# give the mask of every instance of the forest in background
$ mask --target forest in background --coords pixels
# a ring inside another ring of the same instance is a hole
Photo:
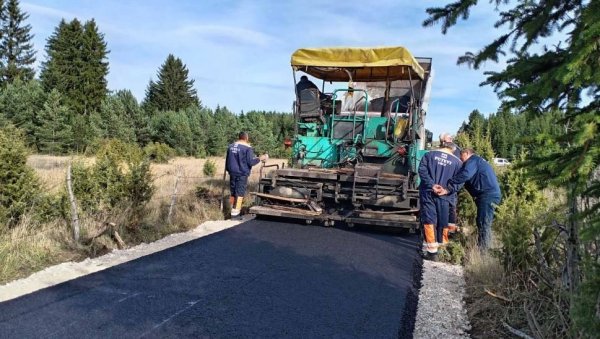
[[[37,78],[34,69],[35,51],[31,42],[30,25],[26,24],[27,14],[20,11],[18,0],[11,0],[6,3],[0,2],[0,19],[2,26],[0,39],[0,127],[10,124],[23,131],[26,144],[35,152],[45,154],[92,154],[103,139],[115,139],[128,143],[135,143],[142,147],[158,145],[179,155],[202,157],[224,154],[227,145],[233,141],[241,130],[249,132],[257,152],[268,152],[276,158],[284,155],[283,139],[291,136],[293,126],[291,113],[258,111],[232,112],[223,106],[212,109],[203,106],[194,87],[194,80],[189,78],[189,71],[181,59],[169,54],[158,70],[156,79],[149,82],[144,99],[140,104],[129,90],[108,91],[106,78],[109,69],[107,44],[95,21],[61,20],[44,47],[46,56]]]

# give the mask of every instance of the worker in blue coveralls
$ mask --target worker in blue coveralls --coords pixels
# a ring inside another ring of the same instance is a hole
[[[420,217],[423,228],[424,243],[423,248],[426,255],[425,259],[436,260],[439,245],[443,246],[448,243],[448,224],[449,210],[454,201],[450,195],[441,196],[435,193],[433,189],[436,185],[441,185],[446,186],[449,180],[456,175],[461,167],[461,163],[459,158],[452,154],[452,145],[443,142],[441,149],[431,151],[425,154],[421,160],[418,171],[420,179],[419,191],[421,204]]]
[[[501,201],[501,191],[494,171],[490,164],[482,158],[474,153],[473,149],[466,148],[461,151],[461,158],[463,165],[460,170],[454,177],[449,180],[447,185],[438,184],[433,187],[434,191],[441,196],[450,195],[460,190],[463,185],[474,199],[477,207],[477,213],[476,222],[478,230],[478,245],[481,250],[485,251],[491,246],[491,230],[494,214],[494,209]]]
[[[229,145],[226,158],[226,169],[230,177],[230,187],[231,193],[230,197],[231,213],[232,218],[236,218],[240,216],[243,199],[246,193],[247,183],[252,167],[260,162],[268,159],[268,154],[256,157],[250,144],[248,133],[241,132],[237,141]]]
[[[451,234],[455,233],[458,229],[457,224],[457,212],[458,196],[458,192],[454,192],[452,199],[454,200],[450,207],[449,213],[448,224],[448,232]],[[449,133],[445,132],[440,134],[440,143],[441,145],[445,144],[451,147],[454,155],[458,158],[460,157],[461,148],[454,143],[453,136]]]

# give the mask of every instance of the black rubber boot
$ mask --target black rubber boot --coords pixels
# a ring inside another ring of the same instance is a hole
[[[424,255],[424,259],[427,260],[437,262],[438,260],[438,254],[436,253],[427,253]]]

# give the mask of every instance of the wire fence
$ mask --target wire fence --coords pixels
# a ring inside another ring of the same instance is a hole
[[[229,176],[225,174],[217,175],[186,175],[185,170],[182,166],[178,166],[174,171],[168,171],[164,173],[153,175],[152,182],[156,190],[150,201],[161,202],[155,207],[168,209],[168,216],[169,222],[176,211],[175,207],[180,203],[182,197],[188,196],[195,193],[200,186],[208,189],[205,203],[219,203],[221,208],[227,205],[226,199],[229,195]],[[44,228],[42,229],[36,229],[35,233],[18,236],[9,233],[3,235],[12,241],[38,237],[54,231],[59,231],[55,228]],[[29,201],[29,205],[25,214],[25,218],[27,218],[46,201],[48,195],[40,195]],[[67,187],[67,176],[65,172],[64,179],[55,182],[42,184],[44,192],[57,192],[59,189]],[[248,183],[248,191],[257,191],[260,177],[255,169]],[[259,174],[266,175],[267,171],[261,170]],[[171,178],[167,181],[172,184],[165,183],[165,178]],[[26,223],[28,220],[22,220],[21,224]],[[196,196],[196,198],[202,200],[202,196]],[[25,232],[33,231],[33,229],[22,231]]]

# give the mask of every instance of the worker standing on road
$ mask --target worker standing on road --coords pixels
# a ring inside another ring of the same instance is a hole
[[[474,153],[473,149],[466,148],[461,151],[461,158],[463,165],[458,173],[448,181],[448,185],[438,184],[433,187],[434,191],[441,196],[451,195],[459,191],[464,184],[469,194],[474,198],[477,209],[477,213],[476,222],[478,230],[478,246],[483,250],[487,250],[491,244],[491,230],[494,214],[494,210],[501,200],[501,193],[495,172],[489,163],[479,156]]]
[[[448,221],[448,230],[451,235],[456,232],[458,228],[456,224],[457,224],[457,214],[458,196],[458,192],[456,192],[450,196],[453,200],[450,207]],[[460,154],[461,150],[459,146],[455,144],[452,135],[449,133],[445,132],[439,135],[440,145],[447,145],[452,148],[452,152],[456,157],[460,159]]]
[[[419,171],[420,183],[419,190],[421,205],[420,217],[424,232],[424,249],[428,259],[434,260],[437,258],[438,246],[448,244],[448,224],[449,210],[453,201],[451,196],[439,196],[433,190],[434,186],[445,185],[459,171],[461,164],[459,159],[452,154],[452,145],[444,143],[440,149],[431,151],[425,154],[420,163],[418,173]]]
[[[260,157],[256,157],[248,141],[249,139],[248,133],[241,132],[237,141],[229,145],[226,158],[226,169],[230,177],[230,187],[231,193],[230,197],[231,211],[232,219],[240,216],[243,199],[246,193],[247,183],[252,167],[260,162],[268,159],[267,153]]]

